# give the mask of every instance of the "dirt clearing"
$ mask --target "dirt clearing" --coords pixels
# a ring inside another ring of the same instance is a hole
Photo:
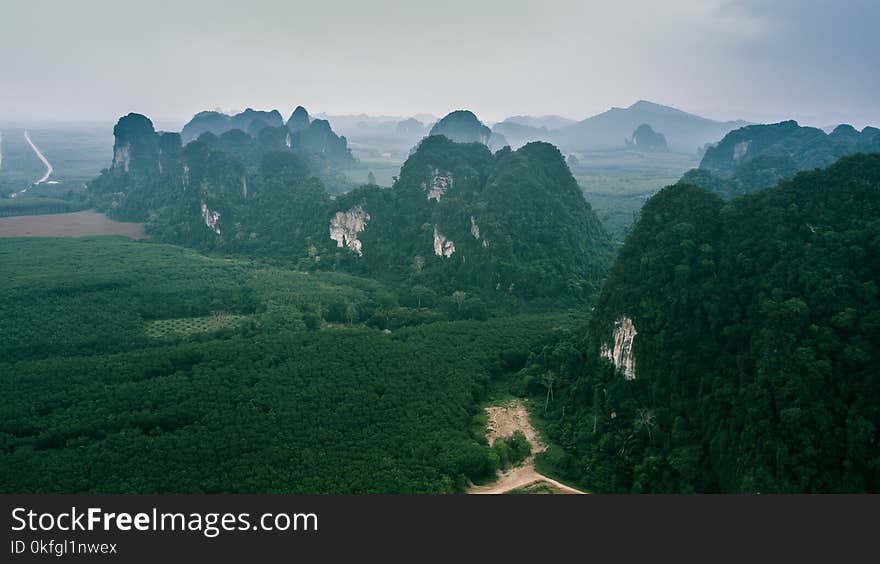
[[[531,446],[532,454],[519,466],[509,469],[505,472],[499,472],[497,481],[491,484],[482,486],[473,486],[467,490],[471,494],[501,494],[515,491],[527,493],[581,494],[586,493],[570,487],[536,472],[534,465],[534,455],[546,450],[546,446],[541,440],[530,422],[527,410],[521,400],[511,400],[501,405],[486,408],[489,419],[487,426],[488,438],[490,445],[497,439],[511,436],[516,431],[522,431]]]

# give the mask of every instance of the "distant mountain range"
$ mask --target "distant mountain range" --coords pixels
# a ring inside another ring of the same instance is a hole
[[[573,150],[590,150],[623,148],[626,144],[626,140],[631,139],[635,130],[645,123],[655,131],[664,135],[671,150],[682,152],[696,152],[709,143],[716,143],[729,132],[749,124],[741,120],[720,122],[685,112],[678,109],[646,101],[640,101],[626,108],[614,108],[562,129],[554,136],[554,141],[561,146]]]

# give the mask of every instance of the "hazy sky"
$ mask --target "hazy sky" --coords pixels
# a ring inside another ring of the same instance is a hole
[[[454,108],[469,108],[489,122],[515,114],[559,114],[578,119],[643,98],[712,117],[771,121],[792,117],[819,126],[846,120],[858,126],[880,123],[880,0],[540,0],[316,0],[251,0],[234,2],[219,0],[3,0],[0,9],[0,120],[111,120],[131,110],[147,114],[160,124],[184,120],[201,109],[278,108],[286,117],[298,103],[313,112],[409,115],[426,112],[441,115]]]

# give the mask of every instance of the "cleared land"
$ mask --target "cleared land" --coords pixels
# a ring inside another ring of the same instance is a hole
[[[0,218],[0,237],[72,237],[106,235],[121,235],[136,239],[145,238],[144,227],[142,223],[126,223],[114,221],[101,214],[91,210],[86,210],[72,213],[19,216]]]
[[[498,439],[512,436],[515,431],[522,431],[532,448],[532,453],[521,465],[504,472],[499,472],[498,480],[492,484],[481,486],[472,486],[467,492],[471,494],[538,493],[565,494],[580,494],[587,493],[570,487],[537,472],[534,465],[534,455],[546,449],[546,445],[542,442],[530,422],[527,410],[521,400],[511,400],[503,405],[487,407],[486,410],[489,417],[487,428],[490,446]]]

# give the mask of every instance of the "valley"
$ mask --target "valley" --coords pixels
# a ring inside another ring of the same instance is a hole
[[[286,121],[279,110],[198,113],[179,131],[158,131],[148,116],[131,112],[118,120],[111,136],[84,128],[4,131],[0,210],[0,335],[0,491],[55,493],[522,493],[845,492],[877,490],[875,427],[880,401],[872,370],[877,351],[878,129],[840,126],[827,133],[792,122],[738,127],[644,102],[572,123],[550,116],[488,127],[471,111],[457,110],[429,124],[405,118],[375,135],[356,124],[357,143],[334,129],[334,123],[297,105]],[[606,132],[606,139],[579,146],[577,131]],[[709,135],[722,136],[707,146],[681,151]],[[632,125],[655,114],[662,126]]]

